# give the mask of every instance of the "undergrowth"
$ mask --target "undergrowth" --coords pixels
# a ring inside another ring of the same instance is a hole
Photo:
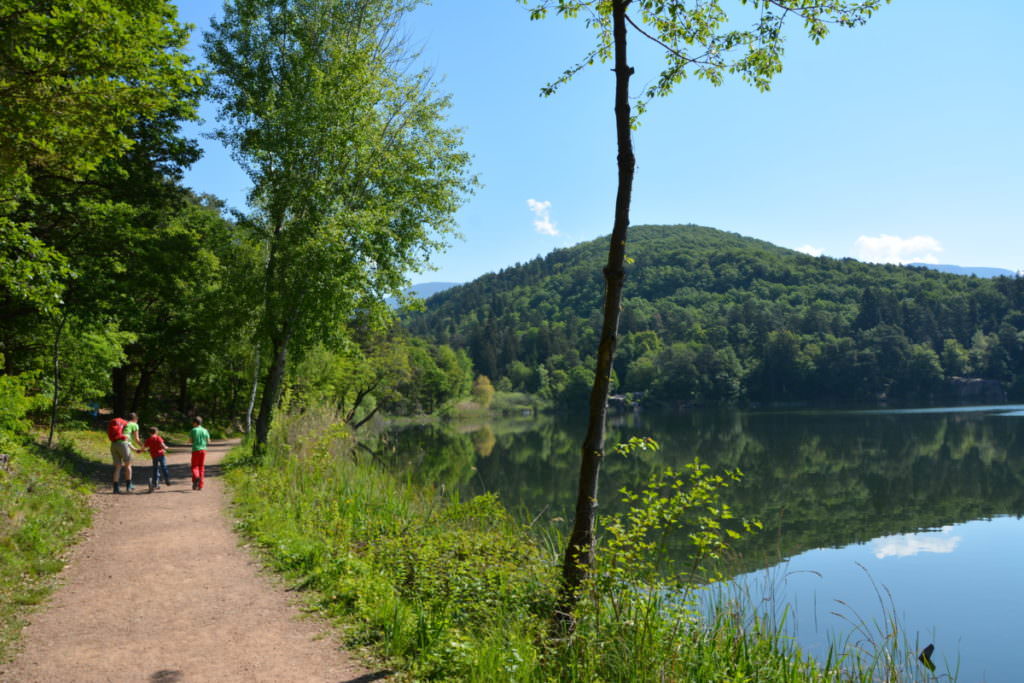
[[[55,575],[63,568],[66,550],[74,541],[78,532],[90,523],[92,513],[86,499],[92,487],[77,467],[78,456],[69,445],[63,444],[59,449],[48,450],[26,439],[0,432],[0,468],[0,663],[11,657],[17,637],[29,612],[43,601],[53,588]]]

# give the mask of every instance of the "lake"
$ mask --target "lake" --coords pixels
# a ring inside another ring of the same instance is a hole
[[[865,639],[852,624],[869,627],[895,614],[910,643],[934,644],[938,672],[959,670],[958,681],[999,683],[1024,680],[1024,649],[1019,646],[1018,620],[1024,608],[1024,522],[1024,405],[900,410],[693,411],[669,415],[641,413],[613,417],[609,423],[608,446],[633,436],[653,436],[663,449],[628,457],[609,455],[602,466],[600,510],[620,510],[619,488],[640,488],[652,472],[700,459],[716,468],[739,468],[745,476],[723,496],[739,515],[761,519],[765,530],[738,544],[726,574],[769,612],[783,613],[798,642],[809,653],[824,657],[830,638]],[[465,496],[494,491],[521,518],[568,529],[575,499],[583,424],[563,418],[542,417],[486,423],[419,426],[391,432],[388,450],[419,477]]]

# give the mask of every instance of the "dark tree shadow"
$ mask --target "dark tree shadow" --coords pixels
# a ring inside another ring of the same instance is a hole
[[[84,456],[69,446],[59,445],[53,448],[47,448],[40,444],[30,444],[30,448],[41,457],[56,464],[66,471],[82,479],[92,482],[99,487],[105,486],[109,490],[113,475],[113,465],[109,462],[104,463]],[[132,461],[133,476],[132,481],[137,490],[145,490],[152,473],[152,461],[146,452],[135,454]],[[187,462],[168,464],[168,472],[175,488],[182,483],[186,484],[186,491],[191,481],[191,463]],[[223,477],[225,469],[222,464],[210,464],[205,467],[205,477],[210,478]]]
[[[112,477],[113,466],[87,458],[72,448],[62,444],[50,449],[41,444],[33,444],[29,446],[36,454],[45,459],[56,464],[66,471],[82,479],[98,482],[105,480],[109,482]]]
[[[340,681],[339,683],[369,683],[391,677],[395,672],[387,670],[383,670],[381,671],[375,672],[344,681]]]

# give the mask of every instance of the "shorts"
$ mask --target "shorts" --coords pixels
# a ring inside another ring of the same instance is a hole
[[[111,443],[110,449],[114,465],[131,465],[133,451],[127,440],[119,440]]]

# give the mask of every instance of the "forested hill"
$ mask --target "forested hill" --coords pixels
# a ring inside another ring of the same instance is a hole
[[[997,380],[1013,399],[1024,394],[1024,277],[979,279],[925,269],[810,256],[733,233],[692,225],[672,226],[637,226],[631,229],[628,269],[615,370],[617,392],[647,392],[648,399],[674,402],[752,400],[770,401],[949,398],[953,385],[999,389],[992,383],[964,383],[951,377]],[[437,294],[428,300],[426,311],[409,315],[405,322],[413,333],[469,351],[477,370],[506,389],[538,391],[567,402],[586,396],[599,327],[607,237],[565,248]]]

